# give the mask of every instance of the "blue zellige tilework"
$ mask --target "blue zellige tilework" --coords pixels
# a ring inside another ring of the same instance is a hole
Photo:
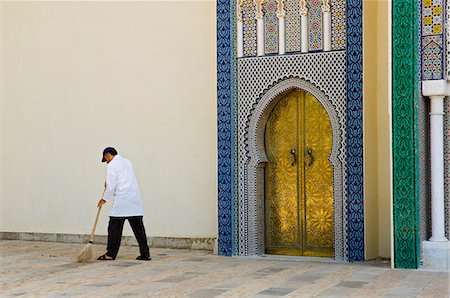
[[[233,119],[232,115],[233,105],[234,82],[233,67],[234,67],[232,45],[233,38],[232,31],[232,16],[230,2],[229,0],[217,0],[217,97],[218,129],[218,251],[220,255],[230,256],[232,253],[232,219],[233,169],[232,165],[233,157],[233,137],[232,133],[233,125]]]
[[[351,262],[364,260],[364,207],[363,202],[364,198],[363,175],[363,114],[362,99],[363,95],[362,76],[362,53],[362,0],[348,0],[347,3],[347,107],[347,164],[348,178],[347,183],[348,205],[348,260]]]

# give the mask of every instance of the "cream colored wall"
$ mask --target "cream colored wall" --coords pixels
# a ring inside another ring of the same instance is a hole
[[[211,1],[154,2],[3,2],[2,22],[3,46],[3,112],[3,162],[6,175],[2,176],[4,205],[0,231],[62,233],[89,233],[96,213],[96,204],[101,195],[106,166],[100,162],[102,149],[106,146],[115,146],[121,154],[133,161],[144,200],[145,220],[148,236],[203,237],[217,237],[217,203],[215,17],[215,3]],[[103,210],[97,232],[106,235],[107,210]],[[125,234],[132,235],[128,226]]]
[[[384,257],[391,257],[391,201],[392,180],[391,167],[392,161],[391,154],[392,150],[391,141],[391,111],[391,75],[390,59],[391,55],[390,36],[390,1],[383,0],[379,0],[377,12],[378,17],[377,32],[377,59],[378,63],[377,82],[377,104],[376,108],[378,121],[377,120],[378,152],[378,206],[378,255]]]
[[[379,256],[384,257],[390,257],[390,143],[389,138],[390,134],[389,115],[389,75],[388,14],[388,2],[383,0],[364,1],[363,46],[364,50],[363,59],[364,71],[363,75],[364,93],[364,168],[365,194],[365,249],[366,259],[372,259]]]

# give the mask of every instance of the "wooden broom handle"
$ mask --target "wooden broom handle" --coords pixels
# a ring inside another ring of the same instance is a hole
[[[98,221],[100,213],[102,206],[99,206],[98,209],[94,225],[91,233],[89,238],[89,242],[92,242],[93,240],[94,235]]]
[[[102,206],[99,206],[98,209],[96,217],[92,231],[89,238],[89,242],[92,242],[93,240],[94,235],[98,221],[100,213]],[[105,189],[102,195],[102,199],[106,191],[106,186]]]

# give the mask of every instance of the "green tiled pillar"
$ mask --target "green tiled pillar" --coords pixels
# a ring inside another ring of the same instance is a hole
[[[396,268],[418,268],[420,263],[419,205],[418,152],[418,135],[417,131],[418,107],[418,6],[418,0],[393,0],[392,5],[392,81],[392,113],[393,167],[393,212],[394,234],[394,262]]]

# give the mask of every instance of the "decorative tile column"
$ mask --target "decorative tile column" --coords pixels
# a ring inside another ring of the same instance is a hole
[[[444,133],[443,129],[444,107],[444,97],[450,95],[450,83],[444,80],[422,81],[422,89],[423,95],[429,98],[431,107],[430,116],[431,177],[431,197],[432,235],[429,241],[423,241],[423,267],[426,269],[441,270],[450,270],[450,243],[445,236],[445,216],[444,193]]]

